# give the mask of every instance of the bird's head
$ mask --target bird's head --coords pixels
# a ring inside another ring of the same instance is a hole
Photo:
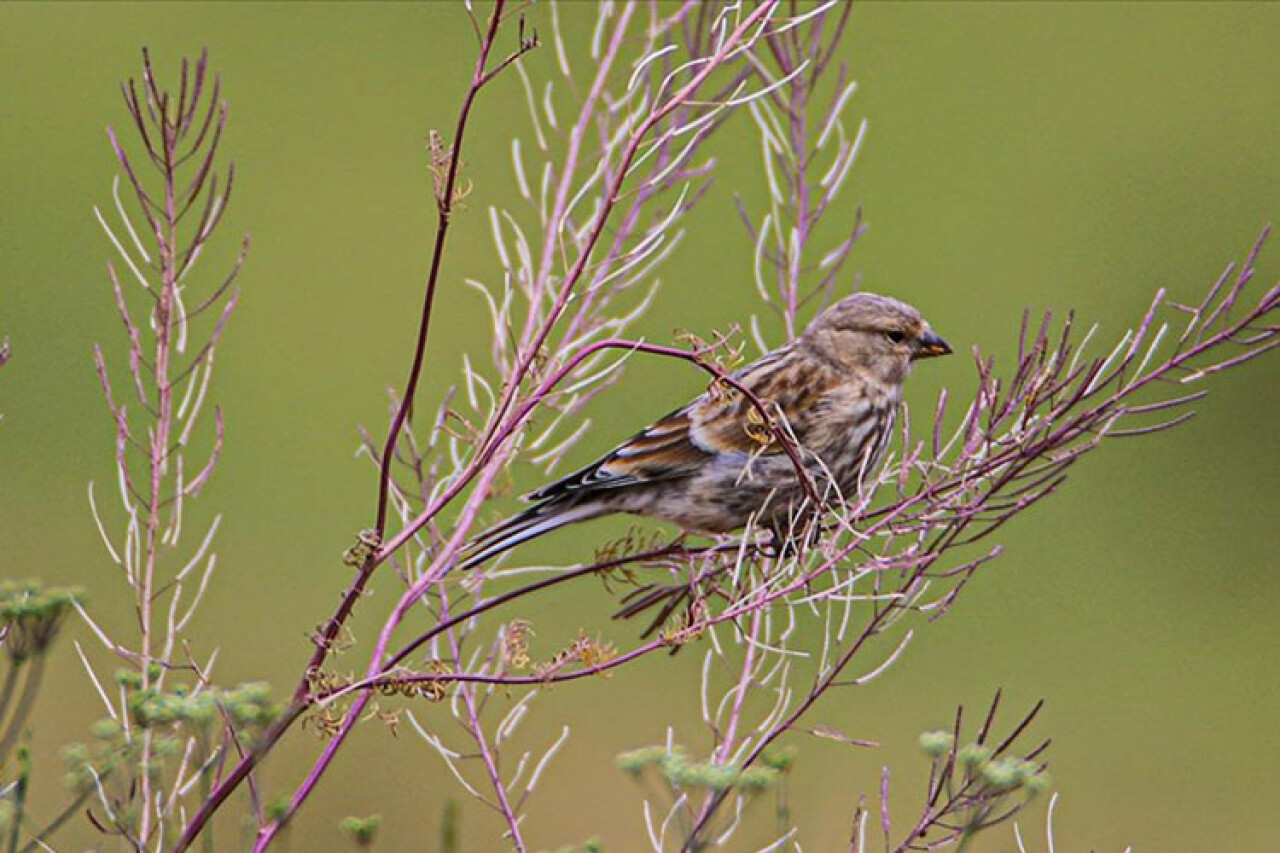
[[[935,333],[915,308],[895,299],[865,292],[851,295],[828,307],[815,318],[801,337],[801,345],[809,347],[820,357],[847,370],[864,374],[890,385],[899,385],[904,381],[914,360],[952,353],[951,347]]]

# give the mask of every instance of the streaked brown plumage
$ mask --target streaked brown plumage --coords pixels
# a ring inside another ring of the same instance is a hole
[[[522,542],[568,524],[618,512],[664,519],[690,531],[721,533],[744,527],[753,517],[782,535],[806,498],[792,459],[768,431],[750,399],[718,385],[644,430],[592,464],[525,497],[535,505],[482,534],[470,544],[463,568],[473,566]],[[952,351],[911,306],[887,297],[858,292],[822,311],[800,337],[733,374],[735,379],[773,410],[780,427],[793,438],[814,486],[824,499],[853,494],[879,461],[890,436],[905,379],[914,360]]]

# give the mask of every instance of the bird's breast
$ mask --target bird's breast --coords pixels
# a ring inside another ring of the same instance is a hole
[[[874,474],[890,438],[898,404],[897,396],[890,393],[866,393],[864,389],[848,389],[829,396],[826,402],[827,410],[814,419],[804,438],[804,448],[816,458],[816,463],[845,495],[849,495]]]

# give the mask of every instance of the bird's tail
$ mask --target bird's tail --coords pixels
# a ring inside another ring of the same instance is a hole
[[[607,511],[592,503],[574,503],[561,500],[551,500],[536,505],[508,519],[479,535],[466,546],[467,555],[459,565],[460,569],[469,569],[519,544],[568,524],[596,517]]]

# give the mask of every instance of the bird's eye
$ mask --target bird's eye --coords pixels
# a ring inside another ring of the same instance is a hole
[[[905,338],[905,333],[900,330],[892,330],[885,333],[887,338],[894,344],[901,344]]]

